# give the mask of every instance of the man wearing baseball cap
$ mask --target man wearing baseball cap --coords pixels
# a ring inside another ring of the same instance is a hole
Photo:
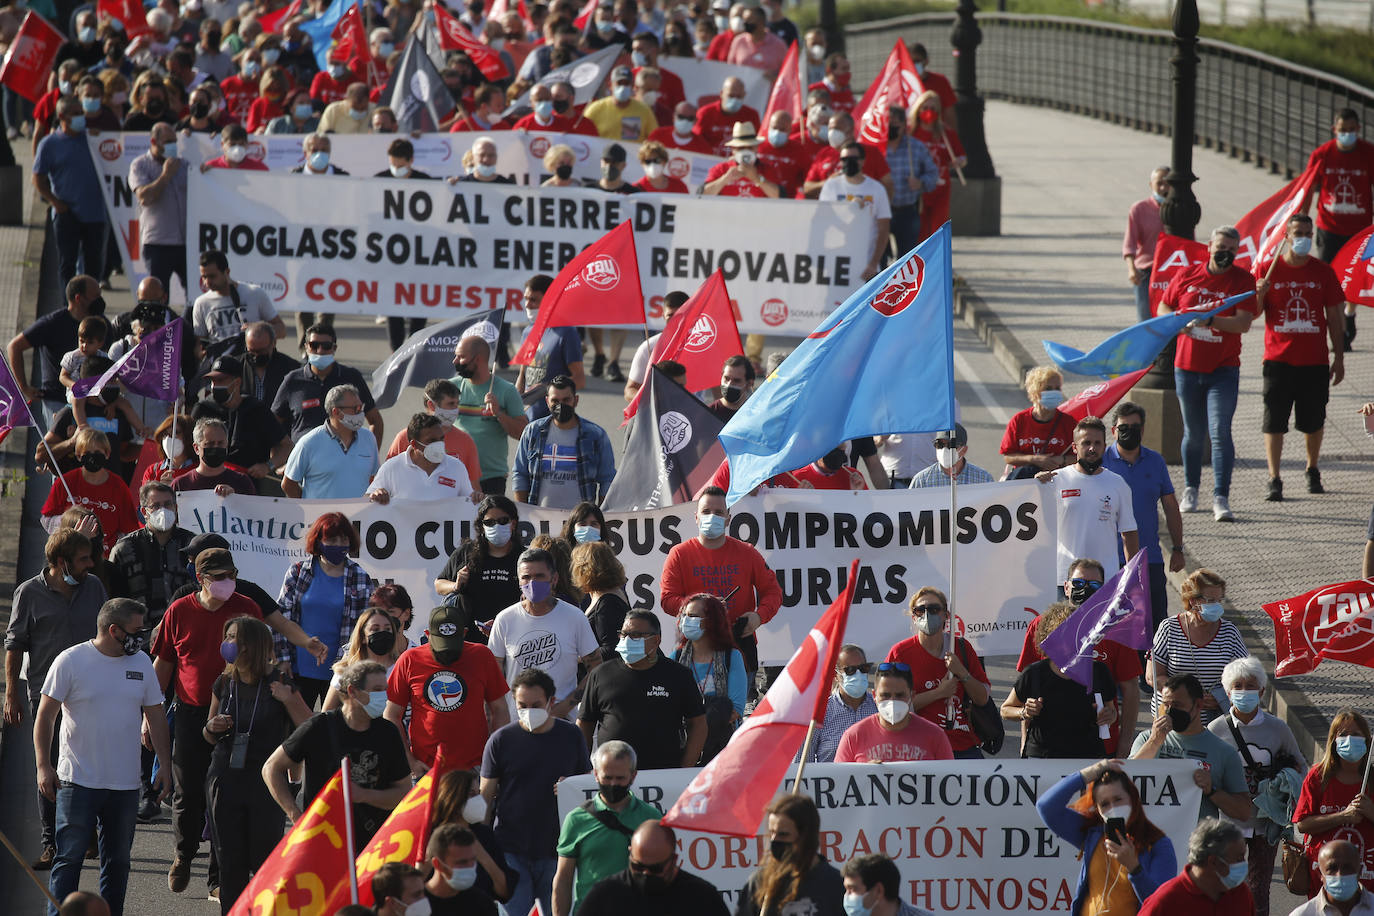
[[[490,649],[483,644],[463,641],[468,627],[467,614],[457,607],[438,606],[431,611],[427,632],[429,643],[413,646],[401,654],[387,679],[387,703],[383,715],[405,733],[403,718],[408,706],[411,712],[408,751],[413,774],[420,776],[433,764],[438,748],[443,746],[446,766],[468,769],[479,766],[489,733],[509,723],[510,718],[505,696],[510,691],[502,670]]]
[[[635,76],[629,66],[617,66],[612,72],[610,80],[612,94],[590,103],[584,110],[584,117],[596,125],[599,135],[604,139],[638,142],[645,140],[658,126],[658,121],[651,108],[634,95]]]
[[[244,376],[243,365],[239,359],[226,355],[216,358],[205,377],[209,385],[205,396],[225,412],[228,435],[228,463],[243,468],[254,483],[259,495],[281,495],[279,481],[270,479],[274,469],[281,466],[289,455],[292,443],[287,429],[282,426],[268,404],[258,398],[243,394]],[[270,480],[272,490],[264,492],[263,483]]]
[[[949,486],[952,479],[958,486],[993,482],[993,476],[982,468],[967,462],[966,455],[968,449],[966,429],[956,422],[954,429],[936,432],[933,442],[936,451],[937,461],[924,469],[913,477],[909,487],[913,489]]]

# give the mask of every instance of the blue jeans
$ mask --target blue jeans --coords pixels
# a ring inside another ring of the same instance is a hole
[[[139,793],[137,789],[125,790],[93,789],[71,784],[64,784],[57,790],[56,855],[50,875],[49,889],[59,901],[78,889],[83,861],[92,831],[98,825],[100,864],[99,892],[108,904],[112,916],[122,916],[130,868],[132,842],[134,837]],[[49,903],[48,916],[57,916],[57,909]]]
[[[1208,374],[1193,372],[1175,367],[1176,392],[1180,404],[1183,422],[1182,452],[1186,487],[1200,487],[1202,450],[1205,436],[1210,437],[1214,478],[1213,495],[1229,496],[1230,479],[1234,463],[1234,447],[1231,432],[1231,424],[1238,397],[1239,367],[1220,367]]]
[[[552,885],[557,863],[557,857],[527,857],[506,852],[507,863],[517,872],[519,877],[510,900],[501,906],[509,916],[523,916],[529,912],[537,898],[544,913],[552,913],[551,898]]]
[[[1149,295],[1151,268],[1141,270],[1141,281],[1133,287],[1138,321],[1145,321],[1152,317],[1150,308]]]

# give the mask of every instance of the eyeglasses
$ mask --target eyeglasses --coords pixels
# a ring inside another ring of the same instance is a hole
[[[869,674],[873,667],[872,663],[866,663],[859,665],[842,666],[838,669],[846,676],[852,676],[858,673]]]
[[[911,673],[911,668],[908,664],[900,662],[883,662],[878,665],[876,670],[879,674],[894,671],[906,673]]]
[[[482,526],[490,528],[494,528],[501,525],[509,524],[512,520],[507,516],[503,516],[498,518],[488,517],[482,521]]]
[[[941,614],[946,611],[942,606],[933,604],[927,604],[923,605],[917,605],[914,609],[914,614]]]
[[[642,874],[661,875],[665,870],[675,859],[677,855],[673,855],[660,863],[652,864],[643,863],[630,859],[628,864],[631,871]]]
[[[1126,423],[1118,423],[1113,427],[1119,431],[1138,431],[1143,430],[1143,423],[1128,424]]]
[[[618,634],[623,638],[628,639],[648,639],[659,635],[660,634],[649,632],[625,632],[623,631]]]
[[[1090,594],[1095,592],[1102,587],[1103,583],[1095,580],[1088,580],[1080,578],[1074,578],[1069,581],[1069,584],[1072,589],[1081,589],[1086,588]]]
[[[312,340],[307,342],[307,348],[313,352],[328,352],[333,350],[337,344],[333,341],[325,340]]]
[[[956,448],[960,447],[955,440],[937,439],[933,443],[934,447],[938,449],[947,448]]]

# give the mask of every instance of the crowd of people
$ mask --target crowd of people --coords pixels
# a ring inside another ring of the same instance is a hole
[[[414,783],[443,756],[423,868],[392,862],[371,883],[378,914],[584,913],[722,913],[716,888],[684,868],[675,833],[633,788],[639,770],[701,766],[719,755],[781,669],[760,663],[756,632],[780,611],[780,584],[757,547],[730,534],[726,465],[696,497],[696,533],[666,554],[655,613],[632,607],[599,504],[617,471],[609,434],[577,410],[588,375],[623,384],[627,402],[647,380],[650,344],[621,371],[624,332],[551,328],[511,381],[507,341],[465,336],[455,347],[452,377],[429,380],[417,410],[384,450],[384,419],[330,314],[298,314],[297,341],[263,289],[235,279],[225,252],[195,250],[202,292],[178,311],[168,297],[174,275],[188,289],[184,142],[191,133],[218,137],[223,154],[205,167],[265,169],[247,153],[250,134],[300,134],[304,175],[342,174],[330,160],[332,134],[397,133],[374,177],[499,182],[492,131],[547,130],[601,137],[601,191],[845,200],[870,210],[878,230],[863,278],[948,219],[951,170],[963,165],[950,88],[918,43],[909,50],[926,90],[912,106],[893,108],[885,146],[858,140],[849,62],[818,29],[801,35],[778,0],[701,0],[664,10],[653,0],[601,2],[579,30],[577,5],[560,0],[490,17],[482,0],[463,5],[458,20],[503,61],[509,77],[490,82],[466,53],[449,52],[440,75],[458,107],[443,129],[475,134],[460,176],[427,176],[381,95],[407,36],[433,19],[432,0],[375,5],[366,49],[331,49],[321,71],[306,28],[323,7],[160,1],[134,39],[103,10],[75,14],[45,95],[32,107],[5,89],[9,138],[32,137],[34,186],[51,209],[66,303],[9,341],[8,362],[46,429],[34,461],[54,479],[41,514],[48,533],[42,571],[17,586],[6,641],[6,725],[33,721],[42,869],[64,913],[123,912],[134,834],[170,801],[174,843],[167,887],[181,895],[208,840],[208,894],[228,913],[254,873],[347,757],[352,767],[355,846],[360,851]],[[996,685],[970,642],[953,637],[951,596],[916,582],[908,608],[913,636],[888,647],[844,644],[807,761],[861,764],[980,758],[996,749],[987,721],[1019,722],[1020,756],[1097,760],[1045,792],[1037,805],[1047,828],[1082,852],[1073,913],[1267,913],[1277,853],[1290,825],[1305,836],[1300,856],[1312,913],[1374,909],[1374,805],[1363,791],[1371,729],[1358,710],[1336,712],[1321,759],[1310,768],[1286,723],[1262,709],[1269,677],[1226,616],[1226,580],[1207,568],[1188,574],[1170,618],[1166,572],[1183,570],[1183,513],[1197,511],[1204,437],[1211,437],[1215,519],[1227,522],[1240,335],[1265,315],[1265,425],[1272,500],[1283,498],[1279,463],[1290,412],[1307,439],[1307,489],[1322,492],[1317,466],[1328,384],[1339,383],[1356,324],[1327,263],[1359,228],[1333,201],[1339,173],[1362,169],[1365,226],[1373,150],[1345,110],[1321,150],[1317,217],[1292,216],[1284,249],[1260,280],[1233,265],[1240,234],[1226,226],[1211,233],[1208,259],[1169,284],[1161,310],[1202,310],[1239,291],[1258,298],[1187,330],[1174,358],[1184,421],[1184,494],[1178,499],[1162,456],[1142,444],[1146,409],[1126,400],[1105,420],[1067,415],[1060,371],[1041,366],[1025,378],[1030,405],[1006,425],[999,475],[971,462],[966,429],[855,439],[768,484],[812,489],[931,488],[1034,476],[1053,496],[1060,534],[1044,610],[1027,629],[1014,683]],[[422,596],[359,564],[359,533],[342,513],[319,514],[282,583],[243,580],[228,540],[180,525],[178,493],[476,503],[474,526]],[[766,811],[767,852],[736,901],[736,914],[913,914],[894,860],[874,853],[832,864],[820,855],[821,813],[806,795],[781,795]],[[1086,691],[1040,650],[1045,640],[1140,550],[1150,576],[1153,645],[1143,654],[1104,639]],[[147,276],[129,313],[107,317],[102,291],[117,263],[87,133],[147,131],[150,150],[130,166]],[[765,125],[734,75],[713,99],[687,99],[672,58],[719,61],[775,77],[792,41],[807,72],[804,123],[778,111]],[[1193,778],[1203,798],[1183,870],[1120,762],[1131,757],[1201,760]],[[78,397],[73,389],[177,317],[184,321],[184,397],[170,404],[109,384]],[[726,422],[781,360],[754,334],[701,399]],[[1150,198],[1132,209],[1124,250],[1143,319],[1165,185],[1157,169]],[[624,50],[599,99],[579,107],[571,82],[540,82],[555,68],[618,43]],[[695,190],[665,172],[672,148],[724,156]],[[562,778],[591,773],[598,793],[559,821],[553,791]],[[555,144],[544,159],[547,188],[574,187],[572,148]],[[561,533],[536,535],[519,513],[530,504],[567,512]],[[531,327],[553,277],[528,278],[522,304]],[[100,895],[76,891],[84,858],[100,857]],[[530,113],[508,122],[502,112],[528,90]],[[420,325],[389,318],[393,348]],[[646,177],[632,185],[621,178],[634,149]],[[0,8],[0,39],[12,39],[16,6]],[[664,301],[669,319],[688,297],[674,291]]]

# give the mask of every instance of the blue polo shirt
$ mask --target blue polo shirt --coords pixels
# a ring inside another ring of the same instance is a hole
[[[102,188],[91,156],[85,132],[70,137],[60,128],[42,139],[38,145],[32,168],[33,174],[46,176],[56,197],[68,205],[78,220],[83,223],[103,223],[106,217]]]
[[[1134,465],[1122,458],[1117,444],[1113,443],[1104,453],[1103,466],[1125,479],[1132,493],[1132,501],[1140,547],[1147,551],[1147,561],[1152,564],[1163,564],[1164,560],[1159,542],[1159,522],[1158,503],[1162,496],[1175,493],[1166,462],[1159,453],[1142,446]],[[1124,567],[1125,561],[1124,552],[1118,538],[1118,560]]]
[[[329,425],[325,423],[306,434],[295,445],[284,467],[285,476],[302,484],[302,499],[337,499],[362,497],[379,466],[376,439],[366,426],[356,432],[352,445],[346,450]]]

